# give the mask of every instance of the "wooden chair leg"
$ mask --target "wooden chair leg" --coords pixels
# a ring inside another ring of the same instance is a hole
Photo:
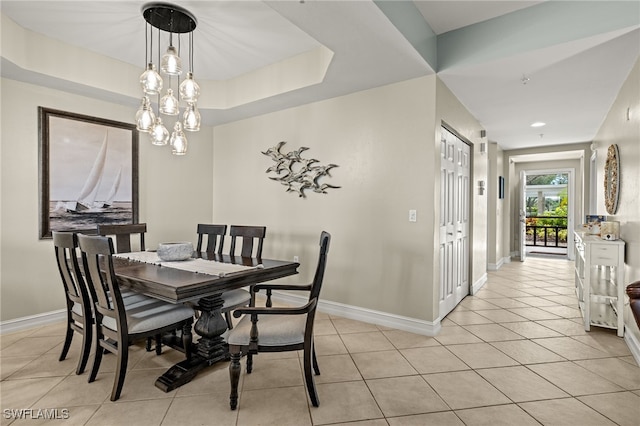
[[[99,345],[100,337],[98,337],[98,341],[96,345],[94,356],[93,360],[90,374],[88,380],[89,383],[92,383],[95,379],[97,375],[104,352],[104,349]]]
[[[230,396],[230,407],[233,411],[237,408],[238,400],[238,387],[241,370],[240,359],[241,354],[240,353],[239,348],[230,348],[230,357],[231,361],[229,366],[230,382],[231,387]]]
[[[66,332],[65,339],[60,357],[59,356],[59,361],[63,361],[66,357],[70,348],[70,346],[72,342],[74,331],[69,324],[68,322],[67,324],[67,328]]]
[[[148,337],[146,341],[146,345],[145,348],[147,352],[151,352],[152,350],[152,341],[153,341],[152,337]]]
[[[313,368],[316,375],[320,375],[320,372],[316,356],[315,347],[315,345],[313,345],[312,352],[312,356]]]
[[[158,356],[162,354],[162,336],[161,334],[157,334],[155,337],[155,351]]]
[[[314,407],[319,407],[319,401],[312,372],[312,358],[315,358],[313,354],[313,348],[305,348],[304,355],[304,372],[306,385],[309,396]]]
[[[128,363],[128,342],[122,341],[121,347],[118,348],[116,374],[110,400],[115,401],[119,399],[120,397],[124,382]]]
[[[226,313],[225,311],[225,319],[229,330],[233,329],[233,323],[231,311],[227,311]]]
[[[253,360],[253,354],[249,353],[248,353],[246,357],[246,368],[247,374],[250,374],[252,372]]]
[[[92,338],[93,334],[91,324],[89,324],[84,327],[84,333],[82,339],[82,348],[80,357],[76,371],[78,375],[83,373],[86,367],[90,354],[92,342]]]

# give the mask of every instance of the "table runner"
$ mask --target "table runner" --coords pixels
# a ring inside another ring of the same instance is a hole
[[[246,271],[254,269],[263,268],[262,264],[255,266],[246,266],[196,258],[192,258],[182,261],[161,261],[156,252],[145,251],[143,252],[136,252],[115,254],[112,256],[131,260],[158,265],[172,268],[222,277],[229,274]]]

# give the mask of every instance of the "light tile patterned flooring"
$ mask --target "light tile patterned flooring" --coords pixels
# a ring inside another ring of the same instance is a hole
[[[113,356],[107,356],[96,382],[87,384],[87,374],[74,375],[79,345],[75,342],[68,360],[58,362],[63,333],[62,323],[1,336],[0,356],[2,424],[48,424],[45,420],[15,420],[6,418],[6,408],[68,408],[69,420],[53,422],[66,425],[300,425],[353,424],[374,426],[391,425],[635,425],[640,424],[640,370],[623,340],[610,330],[593,328],[590,333],[583,330],[573,288],[572,261],[529,257],[525,263],[513,262],[490,274],[487,283],[476,296],[466,298],[443,322],[442,332],[436,337],[427,337],[320,313],[316,326],[316,344],[321,375],[316,377],[321,406],[311,407],[304,387],[299,353],[257,355],[252,375],[241,374],[239,410],[228,409],[228,362],[203,372],[176,392],[164,393],[153,386],[154,380],[182,355],[167,348],[161,356],[145,352],[142,346],[132,346],[130,364],[121,400],[114,403],[108,401],[114,374]]]

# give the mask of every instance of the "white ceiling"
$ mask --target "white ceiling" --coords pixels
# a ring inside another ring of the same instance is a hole
[[[436,73],[487,130],[488,138],[509,149],[590,141],[601,124],[622,84],[640,54],[640,16],[631,19],[603,16],[604,25],[600,25],[578,15],[560,16],[567,8],[549,9],[549,1],[417,1],[402,5],[420,19],[417,30],[438,34],[438,65],[429,63],[412,44],[412,30],[398,24],[385,8],[369,0],[337,1],[309,0],[283,1],[175,1],[198,17],[198,26],[195,32],[194,74],[197,79],[219,81],[236,78],[322,46],[332,50],[334,55],[322,82],[225,109],[201,110],[205,124],[213,125],[430,74]],[[143,69],[145,23],[140,11],[145,1],[3,1],[2,13],[24,28]],[[7,61],[3,55],[2,76],[62,88],[136,106],[139,93],[128,96],[106,93],[27,71]],[[545,121],[548,125],[534,130],[529,126],[534,121]]]

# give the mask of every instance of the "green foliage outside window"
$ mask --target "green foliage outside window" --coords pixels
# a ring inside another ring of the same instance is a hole
[[[537,197],[527,197],[526,201],[527,215],[526,223],[527,227],[531,227],[536,226],[536,240],[542,242],[544,241],[545,226],[550,227],[558,227],[563,229],[557,229],[558,235],[558,242],[566,244],[568,233],[568,197],[566,187],[559,191],[557,200],[550,198],[545,200],[545,211],[540,214],[538,211],[538,201]],[[548,241],[555,241],[556,228],[547,228],[547,237]],[[527,229],[527,240],[533,241],[533,237],[534,227]]]

